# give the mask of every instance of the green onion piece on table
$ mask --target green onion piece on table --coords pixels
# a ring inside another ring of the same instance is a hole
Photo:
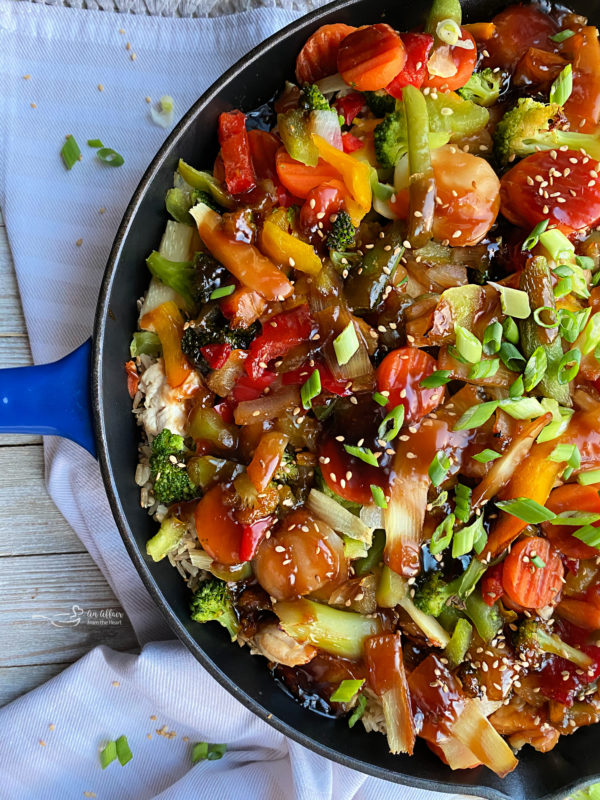
[[[75,164],[75,163],[80,160],[81,152],[77,143],[72,135],[68,135],[61,149],[60,154],[65,166],[70,171]]]

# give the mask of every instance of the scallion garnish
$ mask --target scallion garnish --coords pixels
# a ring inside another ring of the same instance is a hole
[[[456,431],[476,428],[484,424],[492,415],[498,407],[498,401],[490,401],[475,405],[466,410],[452,429]]]
[[[372,399],[378,404],[383,407],[384,407],[388,404],[389,400],[389,398],[378,392],[376,392],[372,395]]]
[[[573,286],[572,277],[564,277],[560,278],[553,290],[554,298],[559,299],[571,293]]]
[[[595,262],[593,258],[589,256],[576,255],[575,258],[576,263],[580,268],[592,271],[595,266]]]
[[[556,43],[561,43],[576,34],[570,29],[565,29],[549,37],[550,40]]]
[[[428,469],[428,474],[432,483],[435,487],[439,486],[445,479],[451,466],[449,458],[444,451],[440,450],[434,456]]]
[[[518,344],[519,340],[519,331],[517,325],[512,317],[507,317],[504,321],[502,325],[502,329],[504,338],[510,343],[514,345]]]
[[[578,373],[581,359],[581,351],[577,348],[573,348],[564,354],[562,358],[560,359],[557,370],[557,380],[559,384],[563,385],[568,383],[574,379]]]
[[[545,375],[547,368],[547,357],[544,348],[540,345],[534,351],[526,363],[523,375],[524,389],[529,392],[538,385]]]
[[[572,267],[566,264],[561,264],[557,266],[552,270],[557,277],[568,277],[572,275],[574,271]]]
[[[441,507],[445,505],[448,499],[448,491],[444,490],[430,503],[431,508],[436,508]]]
[[[546,230],[550,221],[549,218],[540,222],[534,227],[529,235],[522,244],[522,251],[532,250],[538,243],[540,234]]]
[[[456,347],[459,354],[469,363],[474,364],[480,361],[482,354],[482,343],[472,332],[460,325],[455,325]]]
[[[218,760],[222,758],[227,749],[227,744],[211,744],[207,742],[199,742],[194,744],[191,755],[192,764],[196,764],[200,761],[207,760]]]
[[[600,550],[600,528],[590,525],[585,525],[573,533],[573,536],[589,546]]]
[[[382,509],[387,509],[388,506],[383,489],[379,486],[372,484],[371,483],[370,488],[375,505]]]
[[[113,740],[107,742],[103,749],[100,752],[99,756],[100,760],[101,768],[104,769],[112,762],[117,759],[117,755],[116,742]]]
[[[585,486],[593,484],[600,482],[600,469],[590,470],[591,471],[582,472],[578,474],[577,479],[578,483]]]
[[[363,715],[366,708],[367,703],[367,699],[365,695],[360,695],[357,700],[357,704],[352,713],[348,719],[348,727],[353,728],[356,723]]]
[[[480,463],[488,463],[501,457],[501,454],[491,449],[484,449],[484,450],[474,455],[473,454],[473,459]]]
[[[122,767],[131,760],[133,756],[130,748],[128,742],[126,735],[122,735],[115,740],[116,749],[116,755]]]
[[[365,679],[344,679],[330,696],[330,700],[334,702],[348,703],[352,701],[356,695],[360,690],[365,682]]]
[[[392,441],[397,436],[401,429],[404,422],[405,412],[404,406],[401,403],[384,417],[378,429],[378,438],[386,442]],[[388,425],[391,421],[392,425],[388,430]]]
[[[423,388],[437,388],[446,384],[451,380],[452,374],[452,370],[436,370],[428,376],[420,381],[419,386]]]
[[[562,70],[551,86],[549,96],[549,102],[560,105],[564,105],[571,95],[573,88],[572,66],[569,62]]]
[[[491,282],[490,285],[494,286],[500,294],[501,304],[503,313],[508,316],[519,319],[526,319],[531,313],[529,299],[527,292]]]
[[[455,515],[451,513],[438,525],[434,531],[429,544],[429,550],[432,555],[436,555],[442,552],[451,542],[453,534],[453,528],[455,521]]]
[[[570,343],[575,341],[587,323],[592,309],[589,307],[579,312],[570,311],[566,309],[559,309],[557,312],[560,336]]]
[[[582,526],[591,525],[596,522],[600,521],[600,513],[575,511],[570,511],[562,512],[556,515],[552,522],[553,525],[564,526]]]
[[[500,401],[499,406],[508,414],[515,419],[523,420],[524,419],[530,419],[538,417],[545,413],[544,409],[540,402],[535,397],[523,397],[513,399],[511,398]]]
[[[454,512],[457,519],[461,522],[465,523],[469,520],[471,513],[471,502],[472,490],[467,486],[461,483],[458,483],[455,488],[455,508]]]
[[[124,160],[123,156],[112,149],[104,147],[98,150],[96,154],[100,161],[110,166],[115,167],[123,166]]]
[[[500,365],[500,360],[496,358],[492,358],[488,359],[483,359],[471,367],[468,374],[468,380],[479,380],[491,377],[497,372]]]
[[[80,160],[81,154],[80,148],[72,135],[68,135],[61,149],[60,154],[65,166],[70,171],[76,162]]]
[[[487,536],[483,524],[483,515],[477,516],[472,524],[461,529],[454,534],[452,550],[452,557],[457,558],[472,552],[477,541],[477,553],[481,552],[487,540]]]
[[[499,353],[500,358],[506,367],[510,370],[514,372],[520,371],[526,363],[526,359],[523,356],[512,343],[506,341],[502,343]]]
[[[552,260],[559,264],[565,261],[569,261],[574,255],[574,246],[564,233],[556,228],[552,228],[547,230],[540,235],[540,243],[550,255]]]
[[[536,555],[531,557],[530,556],[530,561],[534,567],[538,568],[539,569],[543,569],[546,565],[546,563],[542,560],[540,556]]]
[[[235,285],[228,285],[226,286],[219,287],[212,291],[208,298],[211,300],[217,300],[226,297],[230,295],[235,291],[236,287]]]
[[[589,320],[583,329],[579,343],[579,349],[583,355],[587,355],[596,349],[600,343],[600,313],[595,313]]]
[[[520,498],[496,502],[497,507],[509,514],[529,524],[537,524],[554,519],[555,514],[551,511],[530,498],[522,497]]]
[[[372,466],[378,467],[377,458],[370,448],[344,444],[344,448],[348,454],[355,457]]]
[[[550,460],[559,463],[566,462],[568,469],[563,473],[563,477],[569,478],[573,470],[579,469],[581,462],[580,453],[576,444],[558,444],[547,458]],[[584,523],[573,523],[576,524],[586,524]]]
[[[101,140],[99,139],[88,139],[87,141],[87,145],[92,148],[103,148],[104,146]]]
[[[534,310],[533,315],[534,320],[538,326],[549,329],[553,328],[557,326],[556,311],[553,307],[547,306],[541,306]],[[543,312],[546,312],[550,318],[550,322],[544,322],[541,317]]]
[[[487,355],[493,355],[499,351],[501,344],[503,329],[501,323],[495,321],[487,326],[484,332],[482,343],[483,343],[483,352]]]
[[[300,390],[301,399],[303,407],[306,411],[312,407],[312,400],[320,394],[321,390],[321,383],[319,370],[316,368],[313,372],[302,386]]]
[[[524,390],[524,383],[523,376],[519,375],[511,385],[509,388],[509,397],[512,399],[516,399],[522,397]]]
[[[359,348],[359,342],[353,322],[351,320],[339,335],[334,339],[333,344],[334,349],[339,366],[342,366],[349,362],[352,357]]]

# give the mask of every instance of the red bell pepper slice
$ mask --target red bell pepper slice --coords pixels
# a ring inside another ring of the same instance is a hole
[[[590,656],[594,662],[588,669],[583,670],[571,662],[556,656],[552,657],[547,665],[539,672],[541,690],[543,695],[569,707],[573,705],[575,695],[580,688],[596,681],[600,675],[600,646],[585,645],[578,645],[578,649]]]
[[[229,423],[233,423],[234,421],[233,412],[231,407],[228,402],[224,401],[214,406],[214,410],[220,415],[224,422]]]
[[[343,149],[345,153],[351,153],[362,148],[364,146],[364,142],[349,132],[343,132],[342,135],[342,141]]]
[[[483,577],[481,585],[482,598],[487,605],[491,607],[499,599],[504,595],[504,590],[502,582],[503,563],[500,563],[490,568],[489,568]]]
[[[277,376],[274,372],[264,371],[262,374],[254,378],[243,374],[238,380],[229,397],[235,405],[248,400],[253,400],[261,396],[266,388],[271,385]]]
[[[352,92],[342,97],[335,101],[334,106],[339,115],[344,116],[344,124],[349,126],[357,115],[365,106],[365,101],[363,95],[357,92]]]
[[[253,166],[246,124],[246,117],[242,112],[236,110],[229,112],[224,112],[220,114],[218,135],[225,172],[225,181],[230,194],[239,194],[252,190],[256,185],[256,178]]]
[[[310,314],[308,305],[304,304],[293,309],[274,316],[264,324],[262,333],[251,342],[245,365],[246,373],[253,379],[260,377],[267,369],[266,365],[273,359],[283,356],[294,347],[308,340],[317,329],[316,324]]]
[[[226,362],[232,350],[231,346],[226,343],[222,344],[217,344],[207,345],[200,348],[201,353],[211,369],[217,369],[223,366]]]
[[[402,99],[402,88],[408,85],[420,88],[427,76],[427,63],[430,52],[433,46],[434,37],[426,33],[406,33],[401,35],[406,53],[406,61],[402,70],[386,88],[387,92],[397,99]]]
[[[273,524],[273,517],[271,516],[261,519],[250,525],[244,525],[240,548],[240,558],[243,563],[252,560],[255,556],[259,546],[265,537],[267,532]]]

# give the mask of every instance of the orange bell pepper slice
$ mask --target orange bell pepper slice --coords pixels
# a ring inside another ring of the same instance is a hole
[[[284,268],[290,266],[309,274],[314,275],[318,274],[322,267],[322,262],[312,246],[284,230],[275,222],[267,219],[263,225],[260,237],[260,246],[262,251],[275,263]]]
[[[337,170],[356,205],[352,208],[347,205],[347,210],[354,225],[358,225],[363,216],[371,209],[372,196],[370,178],[370,168],[367,163],[337,149],[320,136],[313,134],[312,138],[322,160]]]
[[[172,301],[167,301],[145,314],[140,321],[140,327],[144,330],[154,331],[158,336],[162,346],[166,378],[170,386],[174,388],[184,383],[192,370],[186,358],[181,349],[181,342],[184,326],[184,319],[176,304]]]

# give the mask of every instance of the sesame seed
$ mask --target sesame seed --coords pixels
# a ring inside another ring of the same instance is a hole
[[[77,240],[76,241],[75,243],[77,247],[80,247],[83,243],[83,239],[81,238]]]
[[[293,268],[294,266],[295,268],[295,260],[291,257],[289,257],[288,262],[289,266]]]
[[[132,61],[135,61],[137,57],[136,53],[134,52],[133,52],[130,57]]]
[[[98,87],[97,87],[100,92],[104,91],[104,85],[102,84],[98,84]]]
[[[460,230],[455,230],[452,235],[452,238],[455,239],[460,237],[462,233]]]
[[[440,113],[444,116],[449,116],[453,114],[453,110],[451,108],[447,107],[442,107],[440,111]]]
[[[44,747],[46,746],[46,742],[44,740],[40,739],[39,742],[40,745]]]
[[[549,209],[548,205],[544,205],[542,210],[544,214],[548,214],[549,213]]]

